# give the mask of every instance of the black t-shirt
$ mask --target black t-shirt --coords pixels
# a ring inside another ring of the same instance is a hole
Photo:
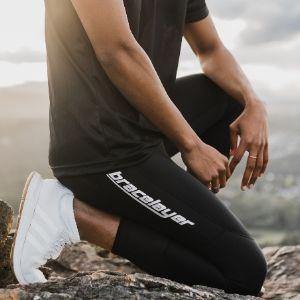
[[[50,107],[50,138],[49,161],[51,168],[56,176],[66,176],[102,172],[129,166],[140,162],[148,157],[156,149],[162,146],[162,133],[131,105],[110,80],[99,63],[85,31],[72,5],[70,0],[45,0],[47,61]],[[175,82],[184,26],[184,23],[198,21],[209,15],[205,0],[123,0],[126,10],[131,30],[138,42],[149,56],[165,88],[168,92]]]

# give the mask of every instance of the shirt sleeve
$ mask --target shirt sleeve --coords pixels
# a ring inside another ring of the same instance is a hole
[[[209,13],[205,0],[188,0],[186,15],[185,21],[186,23],[195,22],[203,19],[208,16]]]

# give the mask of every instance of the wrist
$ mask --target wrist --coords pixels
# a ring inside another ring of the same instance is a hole
[[[265,106],[264,102],[260,100],[258,96],[256,95],[254,91],[250,91],[250,92],[245,93],[243,97],[243,100],[245,108],[256,107],[263,106],[263,107]]]
[[[192,136],[187,135],[186,134],[176,146],[181,153],[186,153],[190,152],[197,147],[201,146],[201,144],[203,144],[202,140],[195,134],[190,135]]]
[[[266,114],[267,114],[267,112],[266,108],[265,103],[260,100],[261,99],[255,98],[257,99],[252,99],[251,101],[247,102],[247,104],[245,106],[245,110],[252,111],[260,112]]]

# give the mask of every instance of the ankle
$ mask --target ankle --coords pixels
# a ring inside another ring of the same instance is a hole
[[[74,212],[75,218],[80,235],[82,239],[99,246],[110,251],[113,244],[120,221],[119,217],[97,209],[75,198],[74,201]]]
[[[84,232],[83,226],[81,225],[84,221],[82,210],[82,204],[78,199],[74,198],[73,200],[73,204],[74,216],[75,220],[79,233],[81,240],[86,240]]]

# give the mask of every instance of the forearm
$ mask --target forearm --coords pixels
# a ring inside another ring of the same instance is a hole
[[[184,118],[181,113],[170,99],[163,86],[150,60],[144,51],[140,47],[126,48],[114,52],[106,57],[103,56],[99,57],[99,61],[106,72],[108,76],[122,94],[126,97],[127,101],[145,116],[171,140],[175,143],[180,150],[188,150],[199,138]]]
[[[250,83],[245,74],[230,52],[223,46],[219,46],[218,48],[213,50],[209,53],[205,54],[200,57],[200,61],[205,74],[230,95],[244,105],[248,105],[257,101],[257,97]]]

